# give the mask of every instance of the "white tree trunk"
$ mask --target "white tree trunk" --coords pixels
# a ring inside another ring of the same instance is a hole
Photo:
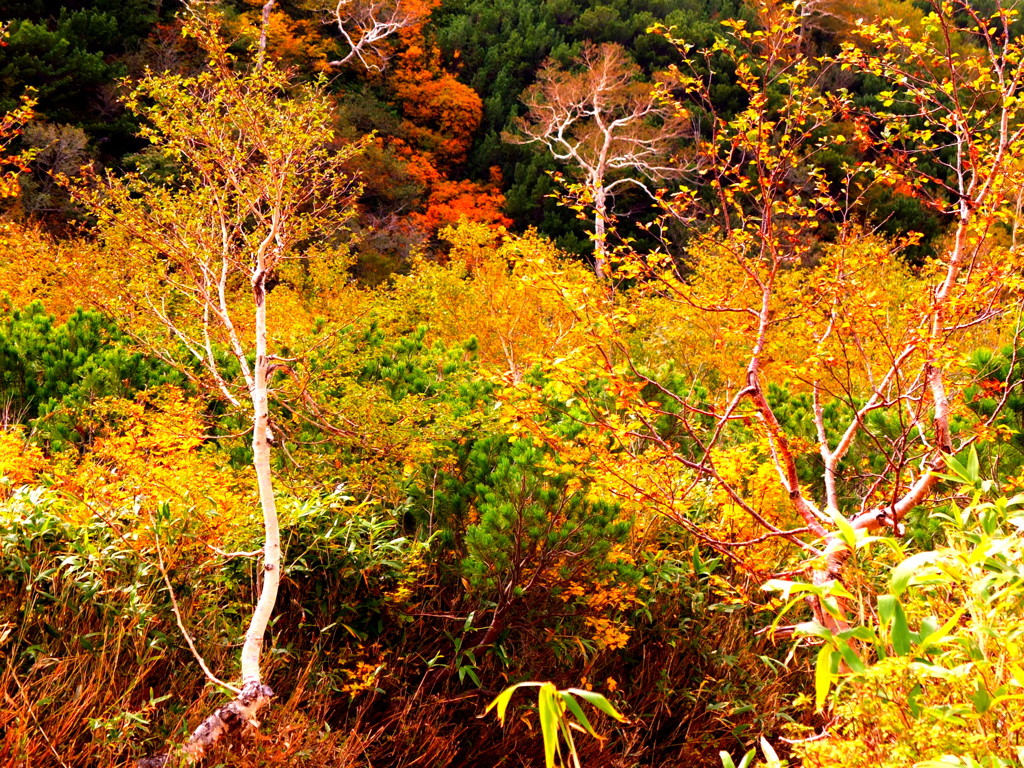
[[[256,308],[256,356],[251,397],[253,409],[253,463],[257,478],[259,497],[264,519],[265,541],[263,552],[263,581],[260,595],[246,634],[241,656],[242,685],[261,682],[260,658],[263,639],[275,606],[280,581],[281,561],[281,540],[270,466],[270,433],[267,377],[269,365],[267,350],[267,329],[264,282],[267,274],[260,264],[253,279],[253,291]]]
[[[259,497],[264,519],[265,541],[263,552],[262,583],[258,600],[245,636],[241,657],[242,688],[236,698],[210,715],[191,735],[188,741],[177,750],[176,758],[187,764],[197,763],[223,737],[249,724],[257,725],[256,716],[270,701],[274,694],[271,688],[262,682],[260,659],[264,637],[275,607],[280,581],[282,553],[280,533],[270,465],[270,428],[269,424],[267,332],[265,298],[266,273],[261,256],[252,281],[256,312],[256,357],[250,393],[253,410],[253,464],[257,478]],[[159,768],[168,764],[171,755],[165,754],[137,761],[138,768]]]
[[[607,205],[606,192],[602,184],[598,184],[594,190],[595,221],[594,246],[594,269],[597,277],[603,279],[608,276],[607,259],[607,245],[606,241],[607,235]]]

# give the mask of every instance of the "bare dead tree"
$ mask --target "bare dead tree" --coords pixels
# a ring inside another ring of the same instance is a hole
[[[670,155],[679,138],[687,132],[685,122],[657,100],[652,83],[642,82],[640,69],[621,46],[611,43],[587,44],[574,68],[569,71],[550,61],[544,65],[535,84],[522,97],[528,113],[516,122],[516,132],[506,137],[517,144],[543,144],[555,159],[567,165],[573,175],[579,178],[594,213],[594,268],[598,277],[607,277],[607,228],[611,198],[619,188],[632,184],[655,198],[651,185],[679,174],[679,165],[668,162]]]
[[[325,23],[334,24],[348,49],[347,53],[340,59],[329,62],[330,66],[341,67],[356,58],[366,69],[380,71],[386,64],[390,55],[384,43],[402,29],[412,26],[422,20],[429,11],[419,4],[410,0],[338,0],[333,6],[323,9],[327,18]]]

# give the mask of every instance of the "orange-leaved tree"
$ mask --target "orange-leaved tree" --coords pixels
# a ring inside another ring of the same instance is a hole
[[[228,684],[237,697],[208,718],[179,751],[184,760],[197,761],[222,735],[251,721],[273,696],[261,673],[261,645],[275,606],[282,565],[282,552],[271,465],[272,430],[270,408],[273,372],[288,366],[273,354],[268,315],[277,267],[314,249],[340,248],[356,185],[343,169],[359,146],[336,143],[329,99],[319,86],[293,87],[286,74],[266,59],[250,69],[239,66],[209,23],[189,19],[184,27],[209,53],[207,69],[195,75],[146,74],[128,97],[128,105],[145,119],[144,136],[174,164],[175,174],[169,181],[138,175],[105,175],[94,182],[71,185],[76,198],[96,216],[99,235],[122,269],[120,302],[149,315],[164,332],[163,338],[152,338],[152,348],[168,359],[180,348],[192,369],[203,370],[211,389],[246,415],[251,424],[253,458],[264,525],[262,584],[241,651],[240,686]]]
[[[1012,339],[1020,314],[1021,260],[1007,243],[1024,157],[1023,58],[1012,32],[1015,13],[1002,7],[983,17],[967,3],[937,3],[925,21],[927,35],[915,36],[895,22],[862,25],[860,42],[847,46],[834,68],[856,68],[894,83],[875,113],[859,113],[850,94],[830,87],[821,61],[806,54],[800,38],[801,19],[792,6],[765,3],[757,30],[738,23],[703,56],[731,59],[746,105],[732,116],[719,114],[710,95],[717,79],[683,63],[664,96],[675,109],[701,111],[694,156],[701,182],[664,198],[666,214],[691,224],[686,248],[625,258],[616,271],[639,281],[632,294],[598,308],[589,348],[549,363],[545,398],[562,397],[592,429],[571,445],[526,415],[518,424],[566,453],[621,495],[668,516],[742,567],[767,576],[778,570],[808,573],[807,584],[775,581],[774,587],[811,595],[816,619],[829,632],[849,630],[844,569],[863,532],[901,531],[905,515],[927,500],[941,479],[947,457],[979,438],[996,416],[974,417],[958,395],[971,380],[963,359],[974,346]],[[846,224],[857,210],[857,190],[867,183],[887,183],[913,191],[947,214],[952,226],[944,248],[917,271],[899,262],[897,248]],[[837,170],[825,162],[832,149],[854,139],[872,149],[874,162]],[[679,335],[645,331],[644,316],[652,307],[677,320]],[[801,559],[758,560],[766,541],[789,541]],[[725,530],[715,517],[743,516],[749,524]],[[672,346],[687,339],[703,363],[691,366],[690,350]],[[916,169],[924,157],[938,158],[931,172]],[[565,286],[570,301],[581,307],[587,298]]]
[[[10,152],[11,145],[20,134],[24,125],[32,119],[34,113],[35,101],[31,94],[23,95],[20,105],[4,115],[0,115],[0,199],[17,196],[20,190],[17,177],[27,169],[27,162],[30,158],[24,153]],[[0,46],[7,45],[2,41],[8,32],[8,24],[2,24],[0,28]]]
[[[20,190],[18,179],[21,173],[27,170],[28,155],[23,152],[11,152],[10,148],[13,142],[21,133],[22,128],[33,117],[34,101],[31,97],[24,97],[18,107],[0,117],[0,199],[18,196]]]

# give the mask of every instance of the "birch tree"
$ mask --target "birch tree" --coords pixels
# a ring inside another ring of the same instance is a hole
[[[351,213],[355,184],[342,168],[359,147],[335,144],[329,100],[318,87],[292,87],[285,73],[266,60],[247,70],[232,58],[214,32],[194,20],[184,27],[209,52],[208,68],[196,76],[146,74],[128,98],[128,105],[147,122],[142,134],[177,166],[178,176],[169,184],[137,175],[104,175],[90,185],[74,185],[75,197],[97,216],[99,233],[109,248],[123,253],[125,307],[143,309],[166,329],[169,341],[186,350],[217,394],[250,417],[253,459],[264,526],[260,592],[241,648],[240,684],[224,683],[237,697],[200,724],[179,754],[189,762],[200,759],[221,736],[254,720],[273,695],[261,672],[261,647],[274,610],[281,575],[282,553],[271,461],[273,437],[270,410],[272,372],[284,364],[272,351],[268,312],[275,269],[286,260],[300,258],[310,246],[336,244]],[[147,762],[161,765],[166,756]]]
[[[941,478],[946,459],[977,440],[977,431],[954,429],[954,402],[963,383],[959,363],[981,327],[1014,329],[1020,314],[1019,296],[1006,288],[1020,284],[1021,263],[993,236],[1012,208],[1024,146],[1020,101],[1024,67],[1012,30],[1015,12],[999,7],[984,18],[966,2],[935,2],[925,20],[923,37],[896,20],[862,23],[834,66],[873,74],[894,84],[881,94],[883,111],[858,111],[848,93],[823,91],[821,64],[800,50],[800,18],[790,6],[765,7],[761,31],[733,23],[735,44],[719,44],[737,63],[737,76],[748,97],[748,108],[731,120],[715,118],[700,148],[716,207],[704,215],[732,290],[685,280],[663,261],[654,278],[670,295],[718,318],[746,318],[748,351],[742,380],[722,403],[711,432],[702,436],[702,452],[690,466],[696,477],[712,478],[737,504],[758,515],[714,467],[715,446],[732,419],[756,418],[783,491],[802,525],[789,531],[762,517],[763,535],[793,537],[817,556],[809,562],[817,621],[838,632],[849,627],[841,602],[820,599],[832,589],[841,597],[843,574],[857,532],[902,531],[904,518],[927,499]],[[852,118],[854,141],[878,159],[847,171],[904,190],[945,211],[953,223],[946,247],[916,275],[905,272],[902,304],[884,305],[885,291],[898,295],[898,284],[870,293],[862,271],[886,269],[886,258],[842,239],[814,272],[801,272],[797,266],[809,257],[824,222],[847,217],[857,184],[830,182],[816,158],[845,138],[837,123]],[[820,495],[800,482],[797,442],[768,395],[772,376],[809,389],[816,447],[820,458]],[[859,473],[843,466],[857,440],[885,459],[880,473],[851,482]],[[709,83],[681,74],[679,83],[693,98],[710,105]],[[694,189],[681,192],[669,205],[689,209],[699,204]],[[829,421],[825,412],[830,403],[840,403],[847,420]],[[928,173],[917,161],[938,157],[938,170]],[[806,310],[794,324],[795,307]],[[1020,382],[1006,381],[1006,392]]]
[[[683,123],[657,101],[652,84],[642,82],[640,69],[621,46],[611,43],[599,45],[586,44],[575,68],[567,70],[550,61],[540,71],[537,81],[522,97],[528,112],[515,123],[516,133],[507,136],[511,141],[525,144],[542,143],[556,160],[569,166],[571,174],[579,178],[594,212],[594,270],[599,277],[607,277],[607,233],[611,202],[616,191],[628,185],[636,186],[654,198],[650,184],[678,175],[679,168],[669,163],[669,156],[675,143],[683,134]]]

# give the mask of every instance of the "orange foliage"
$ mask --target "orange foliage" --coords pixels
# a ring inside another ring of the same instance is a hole
[[[178,389],[166,388],[139,394],[134,401],[112,398],[97,402],[90,413],[102,434],[81,460],[65,467],[58,479],[62,489],[81,499],[87,507],[126,511],[141,502],[151,507],[158,501],[166,500],[217,511],[214,519],[226,526],[233,519],[238,519],[252,504],[252,483],[239,472],[223,466],[223,460],[203,450],[206,431],[199,402],[188,398]]]
[[[427,153],[439,168],[449,169],[464,162],[474,134],[481,121],[483,104],[481,99],[472,88],[461,83],[451,74],[442,70],[438,62],[439,53],[435,47],[427,52],[414,45],[398,58],[398,64],[392,76],[392,87],[405,117],[403,128],[407,135]]]
[[[431,333],[450,347],[476,336],[481,363],[500,374],[518,378],[538,360],[558,357],[576,346],[581,319],[561,293],[563,286],[550,277],[555,270],[565,284],[583,292],[597,290],[591,271],[577,261],[563,258],[551,242],[532,232],[522,236],[509,236],[482,223],[464,222],[439,234],[452,245],[447,266],[421,261],[411,276],[397,279],[393,298],[397,313],[410,315],[430,326]]]
[[[429,235],[443,226],[465,219],[496,226],[510,223],[499,211],[505,202],[495,183],[486,186],[475,182],[451,180],[447,177],[465,161],[475,133],[482,119],[483,103],[478,94],[441,66],[439,50],[425,38],[424,25],[429,13],[439,3],[432,1],[424,4],[420,22],[402,30],[398,36],[402,49],[393,59],[388,84],[403,117],[400,132],[403,138],[392,139],[389,143],[394,152],[406,161],[409,175],[426,188],[425,211],[413,216],[413,225]]]
[[[411,217],[415,225],[424,232],[431,233],[450,223],[464,221],[485,224],[494,228],[509,227],[512,222],[500,212],[505,200],[504,195],[494,187],[485,186],[473,181],[460,181],[440,180],[432,188],[429,195],[425,212],[412,214]]]
[[[78,307],[102,304],[109,314],[118,314],[121,309],[111,304],[109,298],[110,291],[104,288],[116,283],[110,272],[110,261],[98,257],[95,246],[80,240],[57,240],[30,226],[8,221],[0,221],[0,293],[7,294],[15,306],[24,306],[38,299],[61,322]]]
[[[296,19],[276,8],[271,12],[267,34],[267,54],[285,67],[296,67],[324,72],[332,71],[327,62],[335,45],[330,36],[324,34],[324,26],[318,18]],[[241,14],[236,20],[226,21],[226,28],[230,33],[248,38],[254,41],[259,39],[262,22],[263,0],[250,0],[248,4],[252,9]]]
[[[21,133],[22,126],[32,119],[34,103],[31,98],[24,98],[19,106],[10,112],[0,116],[0,199],[5,198],[16,197],[20,191],[18,180],[19,175],[27,169],[26,164],[27,156],[23,154],[9,154],[9,148],[14,139]]]
[[[444,178],[442,174],[434,164],[430,155],[421,151],[403,139],[398,137],[389,139],[388,144],[390,149],[405,163],[406,171],[414,181],[428,188]]]
[[[39,474],[45,469],[46,463],[40,450],[35,446],[26,443],[23,436],[20,432],[2,428],[0,432],[0,499],[6,495],[7,485],[14,487],[35,483]]]

